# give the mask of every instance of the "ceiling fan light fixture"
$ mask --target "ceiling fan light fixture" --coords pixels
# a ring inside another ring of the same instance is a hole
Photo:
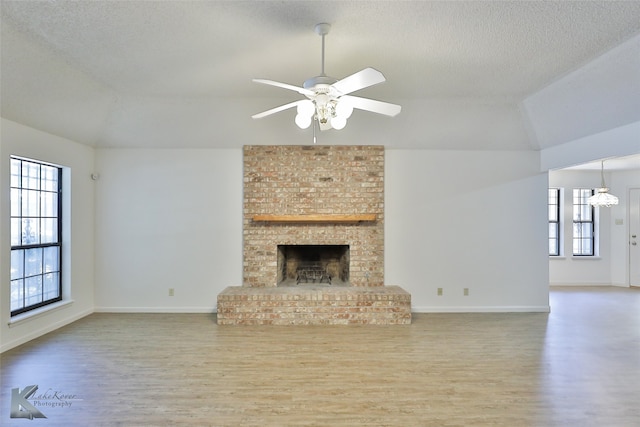
[[[252,79],[257,83],[265,84],[293,91],[305,96],[306,100],[293,102],[253,115],[252,118],[257,119],[297,106],[297,114],[294,122],[302,129],[308,128],[313,121],[317,120],[320,131],[331,129],[338,130],[344,128],[354,109],[367,111],[392,117],[400,113],[402,106],[365,98],[349,95],[354,92],[386,81],[384,75],[379,71],[369,67],[339,80],[326,75],[324,69],[325,37],[330,29],[330,24],[322,23],[315,26],[316,33],[322,37],[321,64],[321,71],[320,75],[308,79],[303,83],[303,87],[299,87],[285,83],[262,79]]]

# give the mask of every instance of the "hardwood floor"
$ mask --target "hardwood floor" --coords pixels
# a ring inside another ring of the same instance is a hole
[[[83,426],[163,426],[167,425],[218,426],[637,426],[640,420],[640,290],[621,288],[555,288],[550,295],[552,313],[476,314],[415,314],[411,326],[217,326],[213,315],[185,314],[95,314],[1,355],[1,398],[0,425]],[[48,393],[51,398],[40,403],[69,402],[65,407],[37,406],[48,419],[10,419],[11,389],[39,385],[35,395]]]

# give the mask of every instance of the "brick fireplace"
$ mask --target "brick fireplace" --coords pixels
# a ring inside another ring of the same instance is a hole
[[[243,248],[243,286],[226,288],[218,297],[218,324],[257,324],[410,323],[410,295],[397,286],[384,286],[384,146],[244,146]],[[318,301],[327,301],[320,310]],[[304,305],[290,301],[310,301]],[[253,301],[268,301],[264,305]]]

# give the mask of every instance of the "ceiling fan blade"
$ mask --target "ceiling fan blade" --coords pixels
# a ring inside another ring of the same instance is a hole
[[[275,86],[278,87],[294,91],[306,96],[311,96],[315,95],[313,91],[300,87],[295,86],[288,84],[274,81],[270,80],[260,79],[254,79],[251,81],[258,83]]]
[[[341,100],[345,100],[349,102],[353,108],[355,108],[368,111],[393,117],[400,113],[401,109],[400,105],[383,102],[371,99],[346,95],[339,98]]]
[[[358,90],[378,84],[386,81],[384,75],[379,71],[369,67],[342,79],[332,85],[340,94],[348,94]]]
[[[279,106],[263,112],[259,113],[256,114],[251,117],[254,119],[258,119],[287,109],[295,107],[302,102],[306,101],[304,100],[300,100],[298,101],[293,102],[283,105]]]

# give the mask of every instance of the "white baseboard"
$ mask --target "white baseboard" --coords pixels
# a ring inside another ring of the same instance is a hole
[[[95,307],[94,312],[107,313],[217,313],[217,307]]]
[[[470,306],[422,306],[412,307],[412,312],[415,313],[527,313],[531,312],[542,313],[546,313],[550,312],[550,307],[547,305],[543,306],[476,306],[478,307]]]
[[[0,348],[0,353],[2,353],[39,337],[76,321],[93,313],[93,309],[87,309],[77,314],[46,326],[46,327],[33,331],[15,340],[3,344]]]
[[[612,283],[611,286],[617,287],[621,287],[628,288],[630,287],[630,285],[625,283]]]
[[[549,286],[552,287],[601,287],[612,286],[612,284],[610,283],[586,283],[582,282],[564,283],[557,282],[555,283],[550,283]]]

